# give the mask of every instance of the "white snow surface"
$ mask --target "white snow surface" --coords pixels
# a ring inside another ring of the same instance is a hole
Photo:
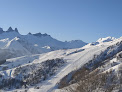
[[[16,58],[8,59],[6,63],[2,64],[0,68],[0,74],[5,75],[5,77],[13,77],[12,73],[14,72],[15,67],[19,66],[17,65],[23,65],[21,66],[28,64],[28,61],[32,62],[30,63],[32,64],[36,63],[40,63],[46,60],[58,58],[62,58],[67,61],[67,63],[57,71],[57,73],[48,79],[37,85],[41,88],[39,89],[34,89],[34,87],[33,86],[28,89],[28,92],[52,92],[56,90],[57,88],[57,83],[65,76],[72,71],[79,68],[85,64],[86,63],[93,58],[94,54],[100,54],[100,52],[105,50],[108,47],[117,43],[118,42],[122,41],[122,37],[118,39],[116,39],[113,41],[108,42],[99,44],[94,46],[90,46],[89,44],[81,48],[73,49],[63,50],[59,50],[46,53],[42,54],[33,55],[29,55]],[[2,67],[4,67],[7,66],[8,68],[7,70],[3,71],[2,72]],[[20,92],[18,91],[23,91],[26,89],[19,89],[16,91]],[[10,90],[9,92],[11,92]]]
[[[103,42],[107,42],[115,40],[116,38],[108,36],[109,37],[104,38],[100,38],[96,41],[100,43]]]

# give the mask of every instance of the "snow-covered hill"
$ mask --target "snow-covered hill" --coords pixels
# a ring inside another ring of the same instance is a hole
[[[97,41],[97,42],[102,43],[103,42],[107,42],[115,40],[117,38],[112,37],[108,36],[110,37],[103,38],[99,38]]]
[[[116,40],[116,38],[108,36],[109,37],[104,38],[100,38],[95,42],[88,44],[91,45],[98,45],[99,44],[108,42]]]
[[[78,48],[83,46],[87,44],[86,43],[80,40],[76,40],[68,42],[65,42],[59,41],[51,37],[50,35],[46,34],[37,33],[35,34],[28,33],[27,35],[22,35],[19,33],[17,28],[16,27],[14,31],[11,27],[6,31],[2,31],[4,30],[1,28],[0,29],[0,56],[4,58],[1,58],[0,60],[2,60],[7,58],[11,58],[21,56],[33,54],[39,54],[48,52],[61,49],[67,49]],[[2,56],[7,55],[4,57]]]
[[[103,42],[96,45],[89,45],[89,44],[83,47],[74,49],[67,49],[59,50],[41,54],[29,55],[15,58],[7,59],[4,63],[0,65],[0,89],[11,92],[12,91],[17,91],[26,92],[24,91],[31,92],[55,92],[53,91],[60,92],[65,92],[70,89],[69,85],[66,89],[62,87],[67,85],[64,84],[75,85],[76,87],[77,83],[73,84],[77,78],[77,76],[72,77],[72,71],[77,74],[76,70],[82,69],[84,66],[91,71],[93,71],[98,68],[101,68],[99,73],[103,73],[112,69],[116,71],[118,68],[122,63],[121,59],[122,43],[122,37],[118,39],[115,39],[112,41]],[[29,41],[31,35],[33,34],[30,34],[26,36]],[[65,79],[66,77],[66,81],[62,82],[62,79]],[[15,40],[19,40],[21,38],[15,38]],[[75,90],[77,88],[73,87],[71,87]],[[60,85],[64,82],[63,86]],[[64,89],[57,89],[59,88],[63,88]],[[35,37],[34,35],[34,39],[36,39]],[[7,41],[8,39],[4,40]],[[38,44],[34,46],[36,46],[39,44],[37,43]],[[23,47],[25,47],[24,44]],[[49,48],[48,45],[47,48]],[[103,64],[103,66],[100,65]],[[67,75],[68,77],[65,76]],[[100,89],[95,89],[98,90]]]

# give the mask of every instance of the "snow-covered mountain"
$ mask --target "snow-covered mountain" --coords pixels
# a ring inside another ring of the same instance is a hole
[[[0,29],[0,56],[4,58],[1,58],[1,60],[8,58],[10,58],[14,57],[27,55],[34,54],[39,54],[48,52],[61,49],[67,49],[78,48],[83,46],[87,44],[87,43],[84,42],[80,40],[73,40],[75,41],[65,42],[59,41],[53,38],[49,35],[45,33],[45,34],[38,33],[34,34],[29,33],[26,35],[21,35],[18,30],[17,28],[13,29],[11,28],[13,27],[8,27],[10,28],[6,31],[2,31],[4,30],[1,28]],[[6,57],[3,57],[3,55],[6,55]]]
[[[100,43],[112,41],[116,39],[116,38],[108,36],[109,37],[104,38],[100,38],[96,41]]]
[[[114,40],[105,42],[102,39],[102,42],[98,44],[94,45],[89,45],[89,44],[83,47],[72,49],[67,49],[52,51],[47,53],[30,55],[14,58],[8,59],[5,61],[2,62],[4,63],[0,65],[0,88],[1,90],[11,92],[11,91],[24,92],[97,92],[99,91],[104,92],[108,91],[109,92],[117,92],[121,91],[121,78],[122,53],[122,36],[121,38],[115,39]],[[32,34],[28,34],[26,37],[29,41],[30,37],[30,36],[35,38]],[[22,41],[24,41],[23,35],[22,37],[20,43],[24,43]],[[16,40],[15,41],[21,39],[18,37],[14,39]],[[8,39],[3,40],[7,42]],[[51,48],[48,46],[46,46],[46,48]],[[33,46],[32,42],[30,46]],[[39,44],[37,43],[38,44],[34,46],[36,46]],[[21,46],[25,47],[24,45]]]
[[[96,42],[89,43],[88,45],[92,45],[90,46],[94,45],[97,45],[108,42],[116,40],[116,38],[108,36],[108,37],[103,38],[99,38]]]

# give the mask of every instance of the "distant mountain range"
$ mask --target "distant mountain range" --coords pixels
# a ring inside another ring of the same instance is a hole
[[[83,46],[87,44],[87,43],[84,42],[80,40],[67,41],[63,42],[53,38],[49,35],[45,33],[46,34],[37,33],[33,34],[29,33],[26,35],[21,35],[18,30],[17,28],[13,29],[11,28],[13,27],[9,27],[7,31],[4,31],[1,27],[0,30],[0,56],[1,60],[3,60],[7,58],[9,58],[21,56],[33,54],[39,54],[48,52],[61,49],[67,49],[78,48]]]

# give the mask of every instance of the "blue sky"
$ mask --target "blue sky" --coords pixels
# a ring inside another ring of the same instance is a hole
[[[59,40],[65,41],[66,40],[71,40],[80,39],[86,42],[91,42],[96,41],[96,40],[101,37],[112,36],[119,38],[118,37],[122,36],[122,0],[0,0],[0,27],[1,27],[5,30],[7,30],[9,26],[12,26],[13,28],[17,27],[18,28],[20,33],[23,34],[27,34],[28,32],[35,33],[39,32],[44,33],[50,34],[53,37]]]

